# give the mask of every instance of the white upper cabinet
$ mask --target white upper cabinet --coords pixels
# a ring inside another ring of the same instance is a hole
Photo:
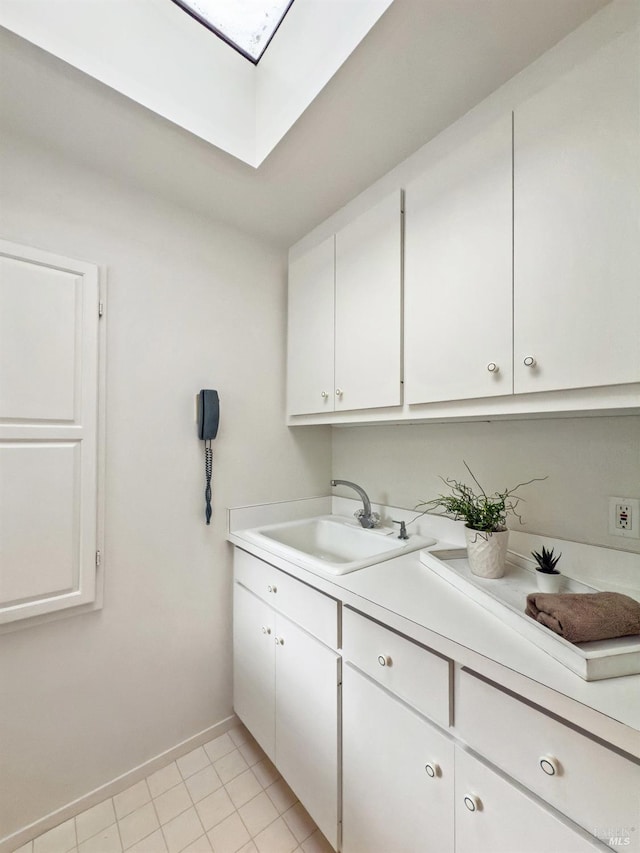
[[[512,117],[510,113],[439,161],[406,188],[405,275],[405,393],[408,404],[512,394]]]
[[[514,368],[516,393],[639,382],[640,376],[640,101],[639,43],[637,30],[622,35],[515,110],[514,138],[515,284]]]
[[[334,318],[335,239],[333,235],[290,264],[289,270],[288,325],[288,411],[294,415],[334,410],[334,342],[333,338]]]
[[[401,192],[396,190],[336,233],[291,262],[289,272],[288,358],[288,413],[296,415],[401,405],[402,399],[401,381],[402,227]]]
[[[336,233],[335,410],[372,408],[401,405],[402,399],[401,382],[402,228],[401,193],[397,190]]]
[[[93,607],[99,591],[97,580],[98,529],[99,375],[99,292],[98,271],[95,266],[1,241],[0,246],[0,625],[76,607]]]

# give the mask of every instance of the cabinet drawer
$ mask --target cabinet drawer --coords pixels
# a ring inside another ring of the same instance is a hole
[[[615,828],[615,835],[629,835],[630,841],[625,850],[640,850],[637,827],[638,792],[640,788],[640,765],[567,725],[467,672],[462,671],[459,693],[456,697],[456,728],[459,736],[498,766],[595,836],[605,836]]]
[[[334,599],[277,569],[269,564],[237,548],[234,555],[234,568],[235,580],[264,600],[277,611],[282,613],[333,649],[338,647],[338,602]]]
[[[452,662],[445,658],[405,638],[369,619],[345,608],[343,612],[343,657],[428,717],[444,726],[449,726],[451,719],[451,690]]]

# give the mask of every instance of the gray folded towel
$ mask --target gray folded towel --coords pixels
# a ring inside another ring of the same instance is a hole
[[[600,592],[596,593],[532,593],[527,595],[526,614],[570,642],[577,643],[640,634],[640,603],[623,594],[611,592]]]

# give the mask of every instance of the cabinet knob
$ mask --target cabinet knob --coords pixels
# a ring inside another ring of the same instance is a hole
[[[267,589],[269,593],[277,593],[277,587],[274,585],[268,585]]]
[[[343,390],[337,387],[335,393],[337,397],[342,397],[343,393]]]
[[[543,772],[549,776],[560,775],[560,765],[558,761],[554,756],[544,755],[539,758],[539,765]]]
[[[425,766],[425,771],[430,778],[435,778],[441,776],[441,771],[439,765],[435,763],[427,763]]]
[[[536,359],[531,356],[527,356],[529,357],[525,357],[523,362],[525,366],[532,368],[536,366]]]
[[[324,399],[326,399],[328,397],[328,393],[327,392],[323,390],[321,393],[321,397]]]
[[[464,804],[467,809],[472,812],[479,811],[481,810],[482,806],[481,800],[477,796],[472,794],[469,794],[464,797]]]
[[[380,666],[384,667],[387,666],[391,666],[392,664],[392,659],[388,656],[379,655],[377,659]]]
[[[272,634],[271,633],[271,628],[267,626],[262,626],[262,633],[268,635]]]
[[[499,371],[499,367],[496,363],[492,362],[490,362],[487,366],[487,370],[491,373],[498,373]]]
[[[276,645],[284,646],[284,639],[280,637],[276,637],[275,640]]]

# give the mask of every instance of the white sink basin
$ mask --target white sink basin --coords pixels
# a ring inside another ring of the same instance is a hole
[[[414,551],[431,546],[435,540],[411,534],[408,540],[399,539],[397,530],[386,528],[369,530],[363,528],[355,521],[337,516],[322,516],[293,522],[275,524],[243,531],[239,535],[259,545],[269,552],[280,555],[311,571],[340,575]]]

